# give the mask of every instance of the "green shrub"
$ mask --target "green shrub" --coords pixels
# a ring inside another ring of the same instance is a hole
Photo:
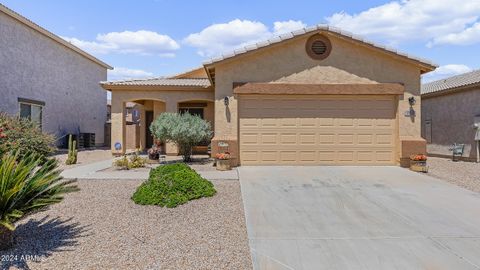
[[[56,159],[48,159],[43,163],[41,156],[30,154],[19,160],[17,155],[9,153],[3,156],[0,161],[0,232],[6,233],[13,232],[15,228],[14,223],[19,220],[36,211],[41,210],[50,205],[61,202],[65,194],[79,189],[73,184],[74,180],[63,181],[59,170],[57,170],[58,163]],[[8,248],[8,245],[4,245],[0,243],[1,248]]]
[[[189,166],[183,163],[176,163],[172,164],[160,166],[159,166],[151,170],[150,169],[149,178],[155,177],[159,177],[176,171],[183,170],[191,170],[193,171]]]
[[[55,150],[54,144],[55,140],[53,136],[42,132],[36,123],[25,118],[21,118],[17,116],[10,116],[4,113],[0,113],[0,158],[7,153],[11,151],[16,152],[19,159],[23,158],[29,153],[37,155],[41,157],[44,162],[48,155],[52,154]]]
[[[192,147],[206,140],[211,139],[212,133],[210,123],[202,119],[198,116],[187,113],[182,114],[176,113],[163,113],[151,124],[150,129],[155,138],[164,142],[172,142],[178,146],[180,155],[181,154],[185,162],[190,161],[192,152]]]
[[[157,205],[172,208],[189,201],[203,197],[212,197],[217,192],[211,182],[203,178],[197,173],[185,164],[177,163],[178,164],[164,165],[159,167],[151,171],[149,179],[140,186],[133,195],[132,199],[135,203],[143,205]]]
[[[141,168],[145,167],[147,160],[146,158],[143,158],[134,153],[129,158],[125,155],[118,159],[114,160],[113,165],[117,168],[123,170],[128,170],[134,168]]]

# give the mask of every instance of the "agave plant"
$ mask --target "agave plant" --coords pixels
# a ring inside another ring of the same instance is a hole
[[[15,228],[14,223],[34,212],[43,210],[48,206],[62,201],[64,194],[79,190],[74,184],[75,180],[70,180],[64,181],[57,169],[58,164],[56,159],[50,159],[45,162],[41,156],[34,154],[29,154],[17,161],[18,154],[10,153],[3,156],[0,162],[0,250],[8,248],[13,244],[13,235]]]

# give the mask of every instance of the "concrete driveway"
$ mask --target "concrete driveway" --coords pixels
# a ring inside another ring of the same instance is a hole
[[[251,251],[255,269],[400,269],[480,269],[480,195],[433,178],[397,167],[293,167],[239,167],[239,172]]]

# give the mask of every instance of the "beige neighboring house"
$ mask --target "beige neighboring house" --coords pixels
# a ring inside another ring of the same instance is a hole
[[[346,32],[323,25],[303,29],[243,48],[204,63],[202,67],[176,76],[152,79],[105,82],[100,85],[112,92],[112,153],[119,154],[125,152],[126,133],[125,106],[126,102],[134,102],[140,105],[140,146],[149,147],[147,131],[150,122],[161,113],[188,110],[203,114],[203,118],[211,122],[214,130],[214,136],[211,141],[212,154],[228,150],[233,155],[233,165],[384,165],[405,164],[411,154],[426,153],[426,142],[421,137],[421,120],[420,75],[437,68],[432,63],[373,43]],[[166,154],[177,155],[177,150],[174,145],[167,145]]]
[[[104,126],[106,119],[106,107],[107,93],[98,83],[107,79],[107,70],[112,67],[10,9],[0,3],[0,112],[5,112],[11,115],[19,115],[37,122],[43,131],[56,135],[58,146],[65,142],[68,134],[86,133],[95,134],[95,145],[104,145]],[[93,146],[93,137],[88,142],[88,147]]]
[[[427,152],[432,155],[446,156],[451,157],[452,153],[451,148],[454,143],[465,144],[464,154],[463,157],[468,160],[476,160],[477,156],[477,148],[476,135],[479,140],[480,132],[474,128],[474,124],[480,125],[480,70],[476,70],[471,72],[436,81],[422,85],[422,135],[427,141]]]

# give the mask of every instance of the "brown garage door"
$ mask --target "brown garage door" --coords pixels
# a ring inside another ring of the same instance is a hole
[[[395,163],[396,126],[395,101],[393,96],[297,96],[256,95],[252,96],[243,95],[239,97],[240,155],[241,165],[313,165],[317,164],[348,165],[363,164],[390,165]]]

